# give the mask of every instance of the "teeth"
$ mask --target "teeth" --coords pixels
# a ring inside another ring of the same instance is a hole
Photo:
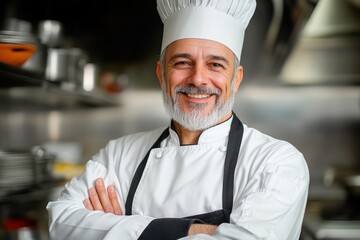
[[[189,93],[186,95],[192,98],[199,98],[199,99],[203,98],[207,98],[211,95],[207,94],[199,94]]]

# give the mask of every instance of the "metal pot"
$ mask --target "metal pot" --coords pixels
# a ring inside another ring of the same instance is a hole
[[[99,69],[97,65],[92,63],[87,63],[84,68],[83,74],[83,78],[81,84],[81,90],[89,92],[96,90],[97,86],[98,77],[99,71]]]
[[[84,52],[80,49],[76,48],[66,49],[60,49],[50,48],[48,51],[47,63],[45,75],[48,80],[56,82],[64,82],[75,87],[82,83],[84,67],[86,63],[86,56]]]
[[[63,29],[62,25],[59,21],[49,20],[43,20],[38,25],[38,38],[37,50],[35,54],[22,66],[22,68],[39,74],[44,75],[47,61],[48,48],[52,48],[57,47],[61,44],[63,36]]]
[[[58,21],[52,20],[44,20],[39,23],[38,28],[38,35],[42,43],[47,46],[51,48],[57,47],[61,44],[63,36],[63,28],[62,24]]]

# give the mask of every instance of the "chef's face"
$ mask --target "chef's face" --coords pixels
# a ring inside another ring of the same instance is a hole
[[[174,42],[167,47],[164,62],[158,62],[157,73],[160,83],[163,88],[165,104],[173,119],[184,127],[190,130],[201,130],[212,126],[227,119],[231,114],[234,98],[242,79],[242,67],[235,63],[235,56],[232,51],[222,44],[214,41],[199,39],[182,39]]]

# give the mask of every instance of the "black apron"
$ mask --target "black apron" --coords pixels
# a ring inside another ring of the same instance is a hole
[[[233,204],[234,175],[234,173],[237,161],[242,140],[243,132],[243,126],[242,124],[235,114],[233,114],[233,119],[231,125],[228,142],[227,149],[224,166],[223,192],[222,193],[222,209],[213,212],[197,215],[185,217],[191,219],[197,219],[206,224],[219,225],[223,223],[230,223],[230,215],[232,210]],[[161,142],[169,136],[169,128],[167,128],[156,141],[150,149],[138,167],[132,180],[127,199],[125,205],[125,215],[132,215],[132,208],[133,200],[136,190],[141,178],[147,162],[150,153],[152,149],[156,148],[160,148]]]

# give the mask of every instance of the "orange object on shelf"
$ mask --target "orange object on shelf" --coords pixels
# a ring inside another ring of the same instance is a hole
[[[36,50],[36,46],[31,44],[26,44],[6,43],[0,43],[0,62],[3,63],[16,67],[20,67],[23,64],[33,55]]]

